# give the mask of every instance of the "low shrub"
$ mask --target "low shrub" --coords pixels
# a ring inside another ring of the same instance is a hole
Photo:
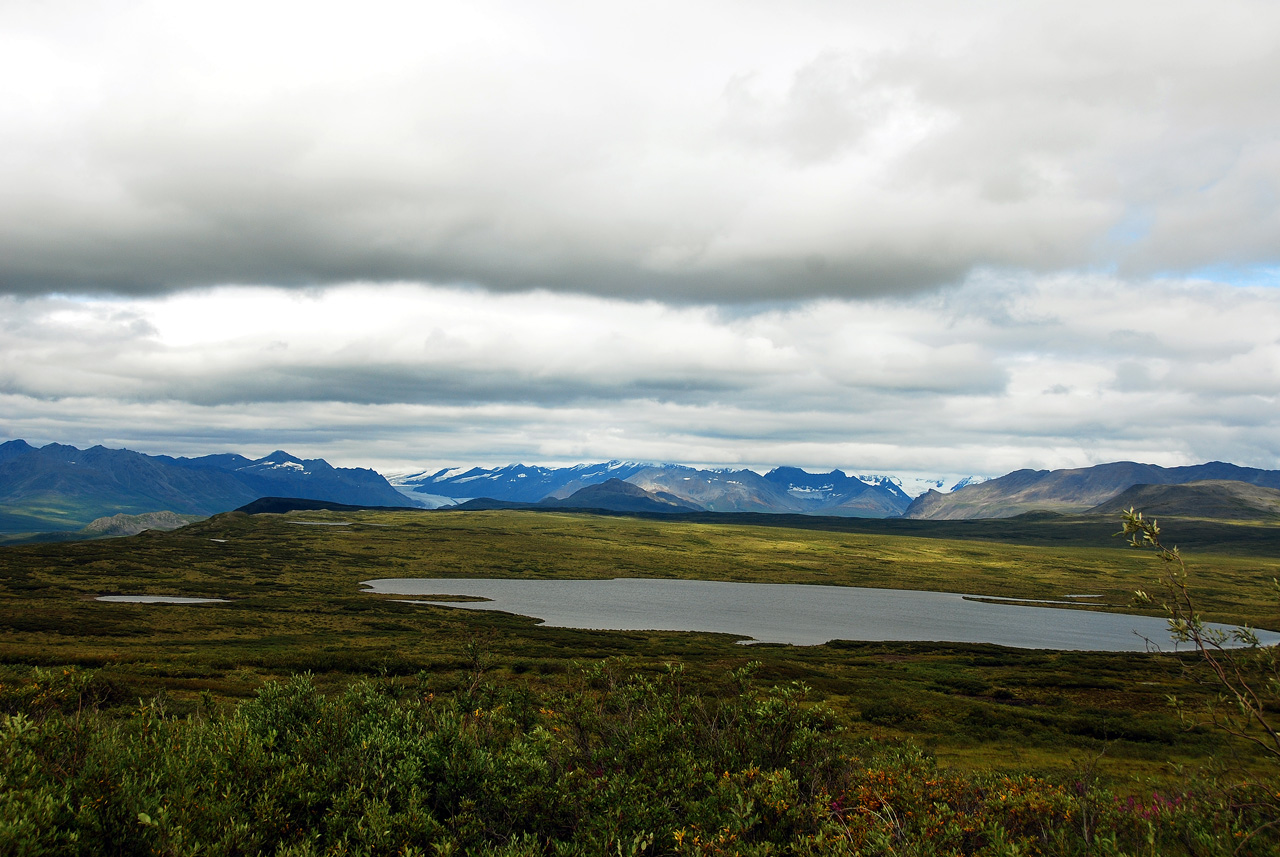
[[[422,675],[415,684],[359,681],[338,693],[322,694],[308,674],[264,686],[256,697],[227,710],[203,701],[192,714],[177,718],[160,699],[140,703],[127,718],[98,712],[71,689],[95,686],[95,675],[32,671],[21,693],[5,690],[9,713],[0,717],[0,839],[5,854],[478,854],[482,855],[629,854],[749,855],[1274,854],[1280,846],[1278,784],[1194,779],[1178,792],[1121,798],[1089,776],[1050,779],[1026,774],[961,774],[940,770],[931,755],[907,743],[856,739],[823,706],[810,703],[803,685],[760,687],[746,670],[727,675],[719,685],[691,687],[679,666],[654,675],[608,661],[579,671],[563,689],[536,694],[526,687],[483,683],[437,696]]]

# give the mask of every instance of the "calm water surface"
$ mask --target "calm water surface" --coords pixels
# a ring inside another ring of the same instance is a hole
[[[95,600],[104,602],[125,603],[160,604],[193,604],[216,603],[228,603],[227,599],[172,596],[123,595],[110,595],[106,596],[98,596]]]
[[[553,627],[630,631],[650,630],[718,632],[762,642],[815,645],[838,639],[866,641],[924,641],[986,643],[1022,648],[1106,651],[1140,651],[1146,649],[1145,636],[1167,650],[1173,648],[1164,619],[1082,610],[981,602],[960,594],[829,586],[624,578],[603,580],[419,579],[375,579],[364,582],[365,592],[418,597],[414,602],[474,610],[497,610],[536,618]],[[486,598],[481,602],[438,601],[426,596]],[[1258,632],[1265,645],[1280,642],[1280,633]]]

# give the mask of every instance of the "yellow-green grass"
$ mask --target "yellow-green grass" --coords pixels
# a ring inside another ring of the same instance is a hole
[[[964,766],[1062,767],[1099,755],[1117,772],[1156,774],[1171,760],[1194,761],[1237,754],[1251,765],[1248,748],[1204,727],[1184,732],[1165,699],[1170,693],[1195,701],[1209,693],[1185,676],[1178,660],[1162,655],[1023,651],[976,645],[837,643],[817,647],[739,646],[732,637],[708,634],[594,632],[540,627],[525,617],[409,605],[359,592],[359,581],[382,577],[472,577],[591,578],[634,576],[906,588],[1032,599],[1091,593],[1108,609],[1127,610],[1133,589],[1152,589],[1159,560],[1111,541],[1094,547],[1052,546],[763,526],[510,511],[459,513],[364,512],[222,515],[174,532],[103,541],[0,548],[0,660],[8,664],[0,685],[20,683],[25,664],[102,666],[123,705],[154,693],[170,694],[179,710],[206,690],[221,698],[243,697],[270,678],[311,670],[322,685],[339,686],[357,674],[391,682],[425,680],[444,691],[468,683],[482,664],[490,681],[554,684],[564,681],[573,663],[624,657],[643,670],[680,660],[694,677],[717,675],[756,659],[765,681],[802,680],[862,732],[919,739],[949,764]],[[1280,627],[1269,588],[1280,561],[1266,556],[1188,555],[1201,605],[1211,620]],[[194,606],[109,604],[92,600],[103,593],[227,597],[229,604]],[[305,526],[303,520],[346,526]]]

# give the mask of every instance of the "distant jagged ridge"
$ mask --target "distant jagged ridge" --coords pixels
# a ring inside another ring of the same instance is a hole
[[[1222,462],[1168,468],[1131,462],[1116,462],[1085,468],[1054,470],[1019,470],[993,480],[961,488],[948,494],[930,491],[915,499],[904,514],[906,518],[950,520],[1009,517],[1031,511],[1050,511],[1062,513],[1082,513],[1099,506],[1135,485],[1178,485],[1207,481],[1228,481],[1280,490],[1280,471],[1244,467]]]
[[[751,470],[706,470],[684,466],[612,461],[605,463],[552,468],[516,464],[498,468],[447,469],[399,477],[394,482],[406,493],[463,501],[482,498],[503,502],[531,503],[565,499],[589,486],[617,478],[660,497],[665,495],[695,510],[726,512],[799,513],[854,517],[898,517],[912,501],[891,479],[858,479],[838,470],[823,474],[811,474],[794,467],[778,467],[763,476]]]
[[[205,516],[231,510],[263,496],[288,496],[374,506],[404,506],[407,499],[374,470],[333,467],[321,459],[303,460],[279,450],[254,461],[239,455],[213,455],[196,458],[151,456],[125,449],[109,449],[99,445],[86,450],[57,443],[37,448],[19,439],[0,444],[0,532],[74,531],[98,518],[119,514],[141,514],[163,509],[179,514]]]
[[[611,478],[626,479],[651,465],[613,461],[601,464],[583,464],[570,467],[553,468],[515,464],[497,468],[446,468],[430,473],[412,474],[395,478],[394,483],[405,493],[441,497],[456,500],[483,498],[506,501],[534,503],[549,497],[562,499],[589,485],[602,483]]]

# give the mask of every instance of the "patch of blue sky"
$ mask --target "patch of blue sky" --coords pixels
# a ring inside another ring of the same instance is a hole
[[[1280,264],[1236,264],[1223,263],[1205,266],[1176,274],[1171,273],[1167,276],[1205,280],[1242,287],[1261,287],[1280,288]]]
[[[1131,207],[1126,209],[1124,213],[1108,231],[1106,235],[1107,241],[1112,244],[1127,246],[1139,243],[1149,235],[1153,227],[1154,217],[1151,211],[1144,207]]]

